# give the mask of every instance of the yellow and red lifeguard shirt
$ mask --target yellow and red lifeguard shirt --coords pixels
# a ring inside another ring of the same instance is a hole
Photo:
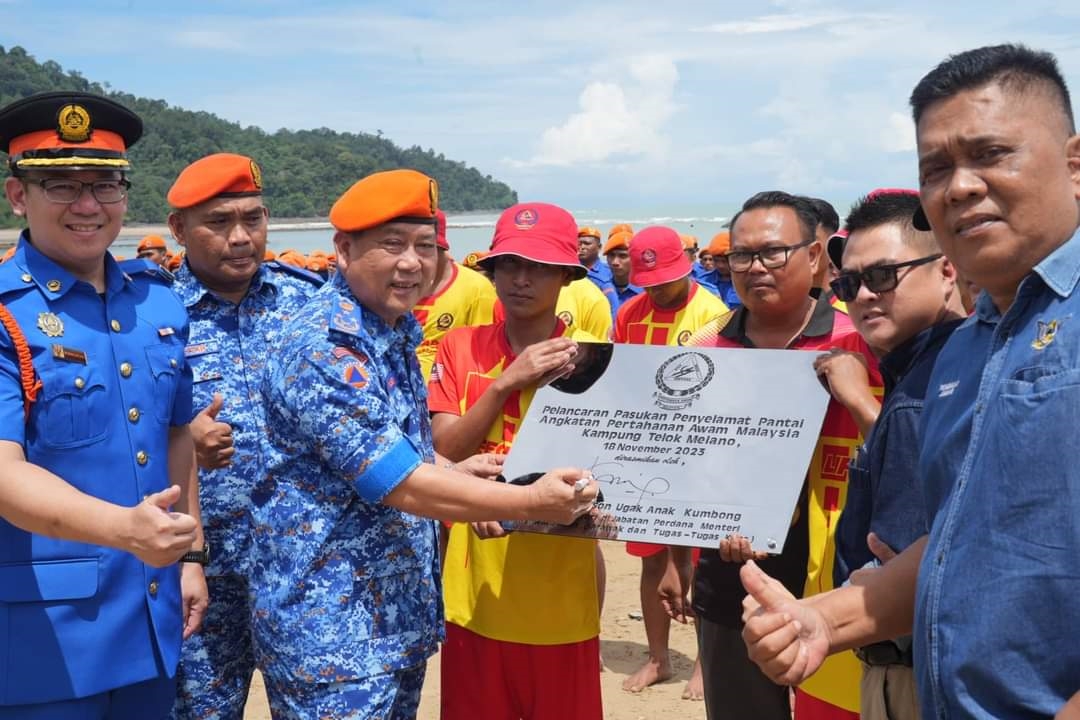
[[[496,296],[492,283],[481,274],[452,261],[451,277],[446,286],[438,292],[421,299],[413,309],[413,313],[422,327],[424,338],[417,349],[417,353],[424,379],[429,379],[439,342],[451,329],[491,323]]]
[[[656,307],[646,291],[621,305],[616,318],[613,341],[620,343],[655,345],[682,345],[697,331],[710,321],[728,312],[727,306],[716,296],[704,290],[693,281],[686,301],[682,306],[668,309]]]
[[[521,532],[482,541],[466,522],[452,525],[443,571],[443,586],[446,620],[478,634],[496,640],[535,645],[553,645],[587,641],[599,635],[599,604],[596,585],[595,540],[552,536]],[[515,358],[506,336],[503,321],[488,325],[458,329],[446,335],[439,347],[429,386],[429,412],[463,415]],[[478,452],[507,453],[536,391],[531,389],[513,393],[505,402],[502,415],[494,422]],[[551,337],[566,336],[579,341],[598,342],[597,338],[558,321]]]
[[[808,472],[807,504],[796,512],[807,512],[809,549],[803,597],[814,595],[832,589],[836,526],[847,498],[848,466],[862,441],[858,426],[845,407],[831,398]],[[860,353],[866,360],[870,373],[871,390],[880,398],[884,393],[876,359],[868,346],[856,332],[847,314],[835,309],[827,297],[816,302],[810,321],[802,334],[789,345],[789,349],[821,351],[836,347]],[[862,668],[851,651],[830,656],[816,673],[797,689],[837,707],[857,714],[860,708],[859,689]],[[741,307],[714,322],[708,324],[688,341],[688,345],[724,347],[754,347],[745,334],[747,310]],[[737,573],[737,566],[732,564],[732,572]]]
[[[571,330],[580,330],[587,333],[597,341],[609,341],[611,337],[612,324],[610,304],[600,289],[587,277],[572,282],[561,289],[555,311],[560,320]],[[493,316],[493,322],[501,322],[505,317],[502,304],[496,300]]]

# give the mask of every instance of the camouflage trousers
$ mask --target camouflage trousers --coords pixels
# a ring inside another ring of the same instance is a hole
[[[310,720],[314,718],[330,720],[414,720],[418,711],[426,664],[422,663],[397,671],[349,681],[330,683],[305,683],[281,682],[271,677],[265,677],[272,716],[275,720]]]
[[[248,580],[239,575],[207,577],[210,604],[202,629],[184,642],[177,678],[177,697],[171,720],[242,720],[246,701],[255,665],[251,628],[251,604]]]

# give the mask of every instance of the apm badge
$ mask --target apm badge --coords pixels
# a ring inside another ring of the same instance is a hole
[[[63,335],[64,331],[64,327],[61,319],[56,315],[50,312],[44,312],[39,314],[37,322],[38,327],[47,337],[59,337]]]
[[[656,406],[669,410],[681,410],[687,408],[700,397],[700,393],[712,380],[715,374],[715,368],[712,361],[706,354],[699,352],[686,352],[669,357],[657,370],[655,380],[658,390],[654,395]]]

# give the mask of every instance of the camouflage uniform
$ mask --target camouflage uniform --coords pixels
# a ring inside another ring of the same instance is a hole
[[[217,418],[231,425],[235,452],[229,467],[213,470],[200,469],[200,501],[205,535],[211,550],[211,562],[206,571],[211,603],[201,631],[185,641],[178,678],[178,693],[173,718],[241,719],[255,665],[250,629],[251,609],[249,582],[251,546],[250,507],[252,490],[265,471],[266,421],[260,388],[265,361],[274,348],[277,332],[320,287],[322,280],[305,271],[271,262],[261,265],[239,305],[220,298],[207,289],[185,263],[178,271],[173,288],[190,314],[190,339],[184,351],[194,375],[194,407],[200,410],[208,406],[218,392],[225,402]]]
[[[435,652],[443,634],[435,523],[384,505],[381,500],[422,463],[434,460],[425,388],[414,352],[423,335],[415,318],[407,313],[392,327],[359,304],[341,276],[334,277],[282,331],[276,352],[268,359],[264,387],[268,408],[268,433],[273,448],[267,475],[254,496],[255,562],[252,574],[255,603],[254,630],[260,668],[265,672],[275,717],[414,717],[426,659]]]

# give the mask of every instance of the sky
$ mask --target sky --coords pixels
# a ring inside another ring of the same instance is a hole
[[[1080,4],[1074,0],[874,3],[779,0],[775,2],[651,1],[440,2],[201,1],[97,0],[61,4],[32,0],[0,0],[0,46],[22,46],[40,62],[50,60],[112,88],[268,130],[316,128],[382,134],[400,145],[432,148],[511,185],[522,199],[598,208],[731,205],[762,189],[784,189],[847,203],[875,187],[916,186],[915,135],[906,100],[918,79],[950,54],[987,44],[1020,42],[1055,53],[1074,95],[1080,97]]]

